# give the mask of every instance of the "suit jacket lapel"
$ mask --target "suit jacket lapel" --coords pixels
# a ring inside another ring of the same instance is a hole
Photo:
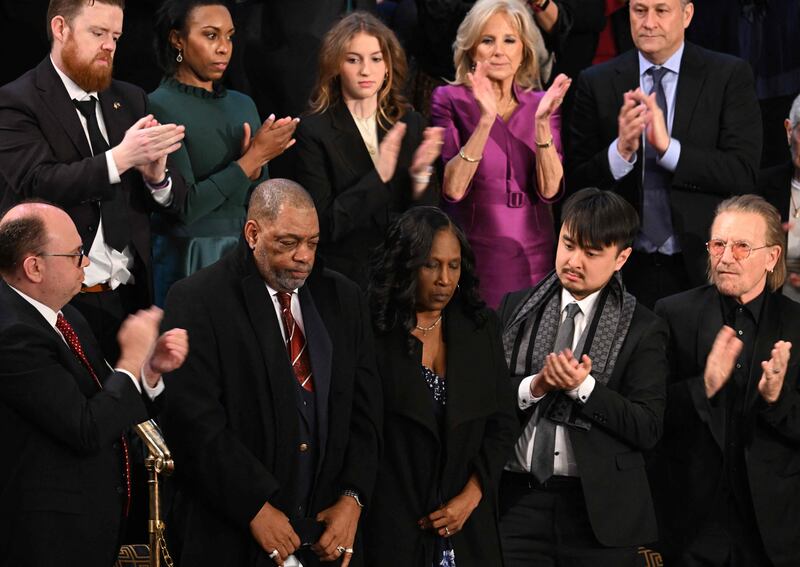
[[[697,337],[695,343],[697,347],[695,354],[696,367],[700,369],[701,377],[706,364],[706,360],[718,333],[724,324],[720,303],[720,298],[714,286],[709,286],[701,307],[697,316]],[[715,411],[711,412],[712,400],[707,400],[706,408],[697,408],[702,419],[708,423],[712,435],[720,447],[724,447],[725,439],[724,435],[726,419],[726,409],[725,398],[727,391],[724,387],[716,396],[713,403]]]
[[[335,142],[333,146],[335,150],[339,155],[339,162],[354,174],[368,170],[375,167],[361,135],[349,110],[342,102],[332,106],[329,112],[332,127],[336,132]],[[378,139],[381,140],[383,136],[381,128],[378,126]]]
[[[36,69],[36,84],[41,93],[45,108],[49,109],[52,114],[62,126],[83,158],[92,157],[91,149],[74,105],[69,96],[48,55]]]
[[[671,136],[676,139],[685,138],[693,121],[694,112],[707,75],[704,60],[697,56],[696,49],[692,44],[686,43],[682,59],[675,97],[675,115],[672,127]]]
[[[776,303],[776,296],[767,291],[759,321],[757,334],[753,352],[745,395],[745,414],[752,407],[760,396],[758,392],[758,384],[762,375],[761,361],[770,361],[772,348],[782,335],[781,328],[782,323],[780,311]]]
[[[296,415],[297,411],[295,386],[296,380],[292,371],[273,304],[263,281],[254,268],[242,280],[242,289],[245,306],[265,364],[266,384],[255,384],[260,406],[265,407],[269,403],[274,407],[276,414],[281,414],[285,417],[276,419],[276,423],[289,424],[290,429],[297,429]],[[288,443],[297,436],[288,431],[274,434],[277,445],[275,454],[290,454],[294,449]],[[264,422],[264,428],[274,428],[277,424]],[[265,388],[271,393],[271,401],[267,402]]]
[[[118,111],[119,106],[115,107],[115,104],[119,104],[112,93],[106,91],[98,94],[102,114],[106,129],[109,146],[113,147],[120,143],[124,137],[126,129],[122,127],[122,123],[117,118]]]
[[[309,353],[312,368],[319,441],[318,474],[324,459],[325,449],[327,445],[329,404],[332,364],[332,343],[326,327],[314,303],[311,292],[306,285],[298,290],[303,320],[306,342]]]

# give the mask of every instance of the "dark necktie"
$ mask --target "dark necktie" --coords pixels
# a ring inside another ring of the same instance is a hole
[[[673,233],[669,200],[669,188],[671,181],[671,174],[657,164],[658,154],[651,146],[646,145],[643,184],[643,200],[642,231],[656,247],[660,247]],[[663,114],[666,126],[668,123],[668,111],[665,92],[661,82],[668,71],[664,66],[659,68],[652,66],[645,72],[653,78],[653,86],[649,94],[656,93],[656,101]]]
[[[121,187],[113,188],[113,198],[101,203],[101,215],[103,219],[103,231],[106,243],[118,251],[122,251],[130,240],[129,226],[127,220],[127,209],[124,199],[124,195]],[[97,101],[93,96],[87,100],[82,101],[72,100],[76,107],[86,120],[92,152],[95,156],[105,153],[110,147],[100,130],[96,110]]]
[[[556,392],[552,392],[541,401],[538,410],[538,419],[534,439],[534,445],[531,466],[531,472],[538,481],[543,483],[553,475],[555,445],[556,423],[545,416],[546,412],[555,397]],[[553,352],[558,353],[567,348],[572,348],[575,326],[575,317],[581,310],[577,303],[571,303],[566,306],[566,316],[559,329],[554,345]]]
[[[291,294],[286,292],[278,292],[277,294],[283,320],[286,337],[286,345],[293,371],[298,382],[306,391],[313,392],[313,387],[312,372],[309,355],[304,336],[300,328],[297,324],[291,312]]]
[[[85,354],[85,353],[76,333],[70,323],[69,323],[60,312],[57,316],[56,327],[61,333],[72,351],[89,373],[99,390],[103,390],[102,385],[98,377]],[[124,511],[125,517],[129,513],[131,498],[130,457],[127,439],[123,433],[121,440],[123,450],[124,470],[127,497]]]

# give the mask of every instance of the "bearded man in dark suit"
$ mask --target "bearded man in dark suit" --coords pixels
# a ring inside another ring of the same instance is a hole
[[[109,360],[117,358],[116,331],[128,313],[151,304],[150,243],[149,213],[154,210],[177,211],[185,199],[185,184],[179,176],[170,174],[166,167],[167,155],[178,148],[183,137],[183,126],[157,124],[147,112],[145,92],[133,85],[112,80],[113,59],[122,30],[124,0],[51,0],[48,11],[51,52],[38,66],[0,89],[0,208],[6,208],[25,199],[40,198],[63,207],[73,219],[91,261],[82,288],[73,303],[85,315]]]

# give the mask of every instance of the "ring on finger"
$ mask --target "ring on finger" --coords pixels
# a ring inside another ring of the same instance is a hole
[[[275,549],[267,556],[271,559],[274,559],[278,557],[279,555],[279,551],[276,549]]]
[[[446,525],[445,527],[445,533],[448,538],[451,534],[449,529]]]
[[[346,550],[346,548],[340,545],[336,547],[336,551],[340,554],[344,553]]]
[[[354,551],[352,547],[349,547],[344,549],[344,553],[352,555],[354,552]]]

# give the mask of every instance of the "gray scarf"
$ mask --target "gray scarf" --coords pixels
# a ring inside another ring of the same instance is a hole
[[[545,357],[552,351],[560,322],[560,294],[562,287],[556,273],[551,271],[530,293],[528,297],[511,316],[503,330],[503,346],[512,376],[527,376],[537,372],[543,367]],[[576,350],[576,358],[585,353],[592,359],[592,375],[598,383],[607,384],[613,372],[616,361],[629,329],[637,300],[624,289],[620,274],[616,272],[600,294],[593,319],[589,322]],[[566,406],[572,406],[572,400],[559,391],[556,400],[548,400],[548,418],[584,429],[590,428],[590,423]]]

